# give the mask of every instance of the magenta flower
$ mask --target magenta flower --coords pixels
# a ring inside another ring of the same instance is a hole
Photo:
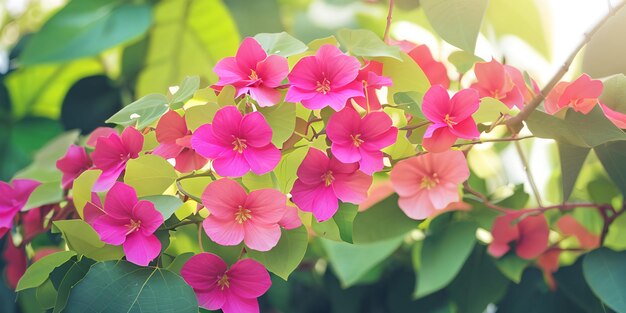
[[[300,102],[307,108],[312,109],[320,109],[330,105],[336,112],[343,109],[348,99],[354,97],[364,97],[362,82],[355,80],[359,72],[360,64],[358,60],[352,56],[348,56],[343,53],[335,46],[327,44],[322,46],[317,52],[315,56],[304,57],[295,65],[288,78],[291,85],[286,95],[285,100],[291,102]]]
[[[30,196],[33,192],[41,183],[30,179],[15,179],[10,184],[5,182],[0,181],[0,239],[12,228],[13,220],[18,213],[26,204]]]
[[[471,115],[478,110],[479,100],[478,92],[473,89],[467,89],[459,91],[450,99],[446,89],[439,85],[434,85],[425,93],[423,101],[422,110],[426,118],[433,123],[427,129],[424,135],[423,145],[428,151],[436,153],[445,151],[453,145],[457,138],[472,139],[478,138],[480,134],[478,130],[475,122]]]
[[[215,65],[214,70],[219,77],[219,81],[215,85],[219,89],[226,85],[233,85],[237,91],[237,96],[248,94],[262,107],[272,106],[280,101],[281,93],[276,89],[287,75],[289,71],[289,67],[286,58],[278,55],[272,55],[268,56],[258,42],[251,37],[247,37],[243,41],[240,46],[235,57],[228,57],[221,60]]]
[[[92,163],[84,147],[73,145],[71,145],[65,155],[56,162],[56,166],[63,174],[61,183],[64,189],[68,189],[72,187],[73,181],[81,175],[85,171],[91,167]]]
[[[127,127],[120,136],[116,133],[112,133],[107,137],[99,137],[96,142],[95,149],[91,155],[95,168],[103,171],[93,187],[93,191],[99,192],[107,190],[111,188],[125,168],[128,160],[133,159],[138,157],[143,145],[144,139],[141,133],[133,127]]]
[[[200,307],[210,310],[220,309],[225,313],[259,313],[259,307],[257,298],[264,294],[271,287],[271,281],[268,271],[258,262],[251,259],[239,260],[229,268],[227,264],[217,255],[210,253],[201,253],[190,258],[181,270],[181,276],[194,290]]]
[[[392,86],[392,81],[389,77],[382,76],[383,64],[376,61],[369,61],[363,68],[359,70],[359,74],[357,75],[356,80],[362,83],[365,92],[365,96],[352,98],[356,103],[368,112],[373,111],[381,110],[382,108],[381,104],[375,91],[385,86]]]
[[[296,172],[298,177],[291,191],[293,202],[302,210],[308,212],[312,212],[318,221],[324,221],[332,217],[336,212],[338,208],[338,200],[358,204],[365,200],[367,196],[368,190],[372,182],[372,177],[358,171],[358,167],[357,163],[353,163],[345,164],[340,162],[335,158],[329,158],[326,154],[319,150],[314,148],[310,148],[306,156]]]
[[[92,197],[92,201],[85,206],[84,210],[85,220],[90,223],[103,242],[113,245],[122,245],[128,261],[141,266],[146,266],[157,257],[161,249],[161,243],[154,234],[158,227],[163,223],[164,219],[161,213],[155,209],[153,203],[145,200],[138,200],[134,189],[126,184],[117,182],[111,188],[107,194],[103,208],[97,196]]]
[[[202,195],[202,202],[211,214],[203,222],[204,229],[210,239],[221,245],[237,245],[243,241],[249,248],[260,251],[267,251],[274,247],[279,241],[281,234],[279,223],[286,213],[286,196],[274,189],[264,189],[252,191],[249,195],[237,182],[226,178],[222,178],[209,184]]]
[[[372,112],[368,114],[362,119],[356,110],[350,106],[348,106],[330,117],[326,130],[328,138],[332,141],[331,151],[338,160],[344,163],[351,163],[358,162],[360,170],[366,174],[370,175],[383,169],[383,154],[380,150],[395,143],[398,132],[397,128],[392,126],[392,120],[385,112]]]
[[[161,156],[166,159],[175,158],[175,169],[182,173],[189,172],[200,169],[208,163],[208,160],[194,151],[191,147],[192,132],[188,128],[184,118],[174,111],[169,111],[161,117],[156,128],[156,138],[160,145],[155,148],[152,153]]]
[[[191,147],[201,155],[213,160],[212,165],[217,174],[224,177],[241,177],[250,170],[257,175],[261,175],[273,170],[280,160],[282,153],[271,143],[272,135],[272,130],[261,113],[257,112],[249,113],[244,116],[233,106],[226,106],[217,111],[212,124],[206,124],[197,129],[191,138]]]

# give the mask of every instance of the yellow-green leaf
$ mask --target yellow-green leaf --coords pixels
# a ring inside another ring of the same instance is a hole
[[[138,158],[129,160],[127,164],[124,178],[124,182],[135,189],[138,197],[162,194],[166,189],[172,185],[177,178],[177,175],[172,165],[161,157],[154,155],[143,155]]]

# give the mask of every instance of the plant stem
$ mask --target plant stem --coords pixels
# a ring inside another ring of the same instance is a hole
[[[537,186],[529,166],[529,164],[521,145],[518,141],[513,141],[525,172],[535,198],[539,207],[543,207],[539,190]]]
[[[464,190],[477,197],[488,207],[501,213],[506,213],[511,209],[503,207],[497,205],[493,203],[484,195],[470,186],[468,180],[463,183]]]
[[[626,5],[626,1],[623,1],[616,6],[611,8],[607,15],[600,20],[585,36],[583,40],[569,56],[561,67],[544,88],[532,99],[530,103],[523,108],[517,115],[510,118],[505,122],[507,125],[512,126],[520,123],[528,118],[531,114],[541,103],[547,95],[568,71],[575,57],[586,44],[590,42],[591,38],[605,25],[607,21]]]
[[[388,42],[389,38],[389,33],[391,25],[393,8],[394,4],[394,0],[389,0],[389,8],[387,17],[387,21],[385,30],[383,38],[385,42]]]
[[[518,141],[531,138],[535,138],[535,136],[529,135],[530,136],[525,136],[517,137],[517,136],[502,138],[498,138],[482,140],[477,140],[453,145],[453,147],[460,147],[485,143],[494,142],[511,142]]]

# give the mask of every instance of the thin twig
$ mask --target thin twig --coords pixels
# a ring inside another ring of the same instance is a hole
[[[497,211],[501,213],[508,213],[511,209],[503,207],[497,205],[493,203],[484,195],[470,186],[468,181],[465,181],[463,184],[464,189],[471,194],[479,198],[485,205],[486,206]]]
[[[389,0],[389,8],[387,17],[387,21],[385,30],[383,38],[385,42],[388,42],[389,38],[389,33],[391,25],[393,8],[394,4],[394,0]]]
[[[203,246],[202,235],[203,228],[202,224],[199,223],[198,226],[198,243],[200,251],[204,253],[205,251]]]
[[[531,171],[528,161],[525,155],[521,145],[518,141],[514,141],[514,144],[519,157],[525,172],[533,193],[539,207],[543,207],[540,193]],[[509,130],[510,129],[512,133],[513,131],[509,126]],[[512,137],[516,137],[515,135]]]
[[[528,136],[523,136],[519,137],[517,136],[513,137],[499,138],[481,140],[477,140],[463,143],[455,144],[451,147],[462,147],[470,145],[474,145],[479,144],[493,142],[509,142],[518,141],[531,138],[535,138],[535,136],[530,135]]]
[[[517,115],[512,117],[505,122],[508,126],[513,126],[520,123],[528,118],[531,114],[540,104],[544,100],[547,95],[568,71],[574,59],[579,52],[586,44],[590,42],[591,38],[605,25],[607,21],[626,5],[626,1],[622,1],[621,3],[611,9],[606,16],[599,21],[585,36],[583,40],[570,55],[566,60],[562,66],[543,89],[532,99],[530,103],[523,108]]]

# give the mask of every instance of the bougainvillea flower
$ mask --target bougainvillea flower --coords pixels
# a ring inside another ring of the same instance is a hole
[[[211,214],[204,220],[203,225],[205,231],[211,240],[221,245],[237,245],[243,241],[249,248],[260,251],[268,251],[278,243],[281,233],[279,222],[286,213],[286,196],[274,189],[262,189],[253,191],[247,194],[243,187],[233,180],[223,178],[209,184],[202,195],[202,202]]]
[[[7,231],[11,229],[14,218],[17,214],[26,204],[28,199],[33,192],[41,183],[30,179],[15,179],[10,184],[5,182],[0,181],[0,238],[2,238]]]
[[[6,262],[5,267],[5,273],[8,285],[13,289],[15,289],[20,279],[24,274],[26,270],[27,266],[27,257],[25,252],[23,248],[18,248],[13,245],[11,235],[5,243],[5,248],[3,254],[3,261]]]
[[[213,160],[212,165],[217,174],[221,176],[240,177],[250,171],[258,175],[267,173],[275,168],[281,157],[280,151],[271,143],[272,135],[272,130],[261,113],[257,112],[250,113],[243,116],[235,106],[227,106],[216,112],[212,124],[206,124],[197,129],[193,135],[191,141],[192,148],[201,155]]]
[[[358,162],[360,170],[369,175],[381,170],[384,166],[382,149],[395,143],[398,133],[398,129],[392,125],[392,120],[385,112],[371,112],[362,118],[356,110],[351,106],[347,107],[331,116],[326,129],[327,135],[332,143],[331,149],[333,156],[343,163],[351,163]]]
[[[264,294],[271,287],[271,280],[268,272],[261,264],[252,259],[239,260],[229,268],[227,264],[217,255],[210,253],[201,253],[190,258],[181,269],[181,276],[194,290],[200,307],[210,310],[216,310],[220,309],[225,313],[259,313],[259,307],[257,298]]]
[[[464,154],[460,151],[449,150],[442,153],[434,154],[430,153],[414,157],[398,162],[391,172],[390,176],[394,189],[399,196],[398,204],[408,217],[415,219],[423,219],[433,216],[439,211],[446,209],[451,204],[460,201],[458,185],[468,179],[470,174]]]
[[[281,219],[278,223],[280,226],[288,230],[294,229],[299,227],[303,224],[298,214],[297,208],[292,206],[287,205],[289,206],[286,206],[285,213]]]
[[[63,174],[61,183],[63,188],[67,189],[71,188],[75,179],[92,166],[92,163],[84,147],[75,145],[71,145],[68,149],[65,155],[56,162],[56,166]]]
[[[365,96],[352,98],[359,106],[369,111],[376,111],[382,109],[381,104],[375,91],[383,87],[392,85],[392,81],[389,77],[382,76],[383,64],[375,61],[369,61],[366,66],[359,70],[359,74],[357,75],[356,80],[362,83]]]
[[[573,82],[559,82],[550,92],[547,96],[544,105],[546,112],[550,114],[554,114],[566,107],[571,107],[574,111],[579,112],[584,114],[588,114],[598,102],[598,98],[601,94],[603,90],[603,83],[599,80],[592,80],[587,74],[583,74]]]
[[[226,85],[231,85],[235,87],[237,91],[237,96],[248,94],[262,107],[271,106],[280,102],[281,93],[276,89],[287,75],[289,71],[289,67],[286,58],[278,55],[272,55],[268,56],[258,42],[251,37],[247,37],[243,41],[240,46],[235,57],[228,57],[221,60],[215,65],[214,70],[219,77],[219,81],[214,86],[220,88]]]
[[[444,64],[434,59],[428,46],[424,45],[419,45],[409,51],[406,51],[411,58],[415,61],[425,74],[431,85],[440,85],[447,89],[450,85],[450,80],[447,73],[447,70]]]
[[[496,218],[492,226],[491,232],[493,236],[493,240],[488,248],[489,253],[496,257],[500,257],[507,253],[510,249],[510,243],[515,242],[515,249],[516,253],[520,258],[529,259],[533,259],[539,256],[547,249],[548,245],[549,227],[544,215],[534,215],[525,217],[518,221],[518,219],[525,213],[522,211],[512,211]]]
[[[89,136],[86,141],[86,146],[91,147],[95,147],[95,146],[99,137],[108,137],[113,133],[117,134],[117,132],[114,128],[108,127],[99,127],[92,131],[92,132]]]
[[[167,159],[175,158],[175,169],[182,173],[189,172],[200,169],[208,163],[208,160],[194,151],[191,146],[192,132],[188,129],[184,118],[174,111],[169,111],[160,118],[155,131],[157,140],[160,144],[154,149],[152,153],[163,157]]]
[[[321,109],[327,106],[331,107],[336,111],[343,109],[348,99],[354,97],[364,97],[363,82],[355,80],[359,72],[360,64],[356,57],[345,55],[335,46],[326,44],[319,48],[315,56],[307,56],[298,61],[291,72],[288,76],[289,81],[291,85],[286,95],[285,100],[291,102],[300,102],[307,108],[312,109]]]
[[[103,208],[99,203],[90,203],[84,207],[85,220],[89,222],[98,234],[103,242],[113,245],[122,245],[128,261],[144,267],[159,255],[161,248],[161,243],[154,234],[158,227],[163,223],[164,219],[161,213],[155,209],[154,204],[145,200],[138,200],[135,190],[131,187],[118,181],[111,188],[107,194]]]
[[[555,248],[553,249],[549,249],[546,251],[538,258],[537,263],[538,267],[542,270],[548,286],[552,291],[556,290],[557,285],[553,275],[559,268],[560,263],[559,258],[561,253],[561,249]]]
[[[96,144],[95,149],[91,155],[95,168],[100,169],[102,173],[93,186],[93,191],[99,192],[107,190],[112,187],[120,175],[125,169],[128,160],[133,159],[138,157],[143,145],[144,139],[141,133],[133,127],[127,127],[120,136],[116,133],[112,133],[107,137],[98,137]]]
[[[46,231],[44,224],[46,220],[46,216],[52,211],[56,211],[60,210],[59,204],[54,204],[50,205],[46,205],[26,211],[21,217],[21,221],[23,232],[24,238],[34,238],[38,234]]]
[[[626,129],[626,114],[616,111],[612,109],[600,102],[600,106],[604,113],[607,118],[617,127],[621,129]]]
[[[332,217],[338,209],[338,200],[358,204],[365,200],[373,178],[358,170],[358,163],[343,164],[335,158],[330,158],[323,152],[314,148],[310,148],[306,156],[297,170],[298,177],[291,191],[293,202],[303,211],[312,212],[318,221],[324,221]]]
[[[576,237],[581,247],[587,249],[594,249],[600,245],[600,237],[597,235],[592,233],[577,221],[573,216],[569,215],[563,215],[557,222],[557,226],[563,235],[568,236],[572,236]]]
[[[489,62],[480,62],[475,64],[474,71],[478,81],[470,86],[479,92],[480,98],[491,97],[499,100],[510,108],[517,107],[522,108],[524,101],[524,97],[521,88],[515,84],[512,73],[516,71],[521,75],[515,68],[507,65],[503,65],[494,59]],[[526,88],[524,84],[523,88]]]
[[[479,99],[478,92],[473,89],[465,89],[458,92],[450,99],[446,89],[439,85],[433,85],[426,93],[423,99],[422,110],[426,118],[432,123],[427,129],[424,135],[423,146],[430,152],[442,152],[447,150],[453,145],[457,138],[472,139],[478,138],[480,134],[472,115],[479,108]]]

